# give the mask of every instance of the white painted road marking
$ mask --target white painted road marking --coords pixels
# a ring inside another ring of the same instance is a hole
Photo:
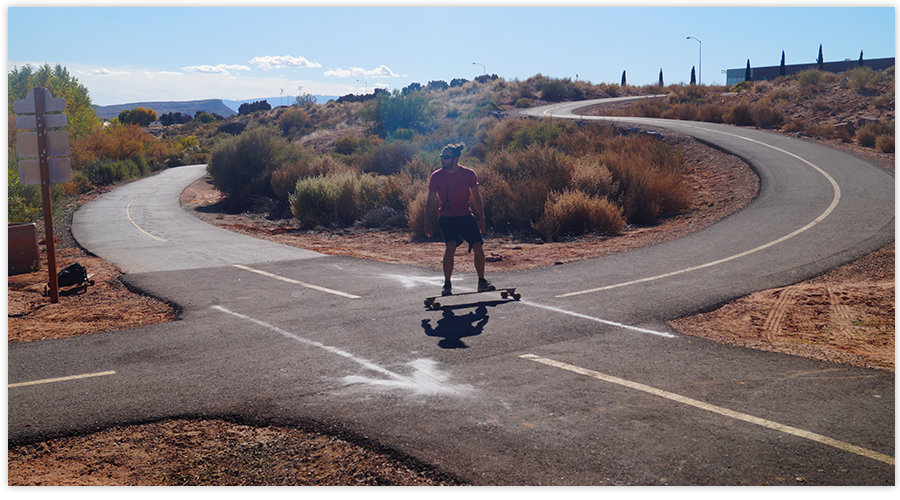
[[[300,281],[270,273],[242,265],[233,265],[235,267],[265,276],[289,283],[298,285],[319,291],[332,294],[351,299],[357,299],[362,298],[359,296],[306,283]]]
[[[756,140],[725,132],[713,130],[695,126],[695,128],[710,132],[728,136],[764,146],[792,157],[810,166],[826,178],[832,186],[834,195],[830,204],[823,213],[819,215],[816,219],[802,227],[780,238],[747,251],[708,263],[651,277],[580,291],[558,295],[557,298],[564,298],[584,294],[597,292],[662,279],[714,266],[759,252],[790,239],[810,229],[825,219],[834,211],[841,199],[841,189],[837,182],[821,168],[807,160],[795,154],[785,150]]]
[[[523,304],[548,310],[559,313],[593,321],[620,328],[646,333],[668,338],[677,338],[675,335],[665,332],[656,331],[637,327],[598,318],[550,306],[525,301],[521,301]]]
[[[20,387],[66,381],[77,380],[95,377],[113,375],[117,372],[113,371],[104,371],[106,372],[101,372],[86,374],[55,378],[31,381],[27,382],[8,384],[8,388]]]
[[[447,394],[462,395],[472,391],[471,385],[452,385],[446,383],[449,377],[435,368],[436,363],[428,359],[419,359],[407,364],[415,370],[412,376],[405,376],[386,369],[368,360],[359,358],[341,349],[301,337],[290,332],[270,324],[217,305],[212,308],[263,327],[278,333],[290,339],[336,354],[354,362],[371,371],[387,376],[390,380],[369,378],[360,376],[347,376],[343,379],[347,384],[358,383],[366,383],[373,386],[380,386],[392,389],[397,388],[410,390],[417,394]]]
[[[895,466],[894,457],[873,451],[828,437],[793,427],[781,424],[743,413],[734,411],[642,384],[634,382],[573,365],[530,354],[524,354],[519,357],[576,373],[665,398],[674,401],[725,416],[817,442]]]

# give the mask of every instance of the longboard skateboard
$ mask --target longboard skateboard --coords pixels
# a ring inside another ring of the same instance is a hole
[[[441,304],[435,300],[441,298],[477,294],[484,293],[499,292],[502,299],[506,299],[511,297],[512,299],[517,301],[521,299],[521,294],[516,292],[515,293],[516,288],[497,288],[494,290],[468,292],[456,293],[449,295],[445,295],[433,296],[425,298],[424,303],[425,307],[437,310],[441,308]]]

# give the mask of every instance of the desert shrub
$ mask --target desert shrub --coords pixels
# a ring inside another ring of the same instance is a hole
[[[369,137],[349,135],[335,140],[333,145],[335,153],[345,155],[350,155],[362,153],[370,149],[375,145]]]
[[[881,75],[879,73],[868,67],[857,67],[847,72],[847,82],[850,89],[859,92],[863,92],[874,89],[881,79]]]
[[[135,179],[141,177],[141,167],[132,159],[120,160],[102,159],[91,163],[82,167],[81,172],[86,178],[89,184],[94,187],[100,187],[114,184],[119,181]]]
[[[494,226],[514,231],[527,231],[541,215],[548,197],[552,191],[563,191],[568,185],[571,174],[571,159],[552,148],[532,143],[526,150],[502,151],[492,156],[487,163],[490,167],[478,173],[483,180],[481,191],[485,206],[485,215]]]
[[[699,115],[699,109],[694,103],[678,103],[671,106],[663,115],[664,118],[693,121],[698,119]]]
[[[313,128],[313,124],[308,113],[299,107],[291,107],[280,116],[277,120],[277,125],[285,137],[297,135],[301,135],[309,131]]]
[[[408,228],[415,235],[420,237],[424,236],[424,225],[426,214],[425,210],[427,199],[427,186],[423,186],[419,193],[407,203],[406,209],[406,213]],[[436,214],[433,214],[432,226],[437,231],[439,227]]]
[[[894,144],[895,139],[893,135],[884,134],[877,137],[875,146],[877,150],[886,153],[895,153]]]
[[[818,69],[810,69],[798,73],[797,78],[801,92],[807,94],[820,92],[824,89],[825,85],[836,80],[838,76],[832,73],[816,70]]]
[[[294,188],[298,180],[302,178],[320,176],[337,173],[351,168],[329,156],[314,156],[310,153],[280,165],[273,171],[270,181],[273,192],[277,198],[286,200]]]
[[[615,200],[622,208],[626,220],[631,223],[646,223],[655,221],[661,213],[684,210],[690,206],[691,196],[690,186],[685,180],[686,168],[682,152],[678,149],[650,138],[643,137],[627,142],[621,142],[616,150],[609,150],[601,153],[601,161],[609,168],[620,187]]]
[[[521,97],[515,101],[515,107],[518,108],[528,108],[532,106],[533,102],[533,100],[529,98]]]
[[[856,138],[860,145],[866,147],[874,147],[876,143],[877,134],[876,133],[876,127],[872,124],[866,124],[857,131]]]
[[[722,116],[725,123],[740,126],[750,126],[754,124],[751,108],[748,104],[741,102],[733,106],[725,111]]]
[[[520,127],[512,136],[510,142],[504,146],[509,149],[525,149],[534,144],[538,144],[544,146],[550,146],[562,133],[562,127],[558,121],[546,120],[542,120],[537,123]]]
[[[386,178],[367,174],[359,174],[350,170],[336,174],[304,178],[297,181],[294,192],[288,197],[291,211],[302,227],[349,225],[359,219],[367,210],[375,208],[384,193],[394,191],[390,188],[385,188]]]
[[[373,133],[382,137],[388,137],[399,129],[409,129],[419,132],[424,132],[430,127],[434,114],[424,93],[416,91],[403,93],[399,90],[395,90],[391,93],[385,92],[379,93],[378,97],[359,113],[360,117],[370,123]]]
[[[427,180],[435,169],[432,165],[437,164],[437,159],[428,164],[423,158],[422,154],[420,153],[411,158],[404,166],[403,171],[409,175],[411,179],[418,180]],[[434,153],[432,156],[437,157]]]
[[[599,155],[589,155],[589,156],[578,158],[573,161],[570,187],[575,190],[582,192],[590,196],[600,196],[605,197],[615,193],[618,189],[618,185],[613,177],[612,173],[607,166],[603,164]]]
[[[750,114],[753,122],[757,127],[764,128],[773,128],[780,127],[784,121],[784,113],[779,109],[768,99],[762,99],[751,105]]]
[[[699,108],[699,120],[704,122],[719,123],[724,123],[724,116],[725,110],[722,105],[714,103],[706,103]]]
[[[550,102],[562,102],[567,96],[567,90],[565,85],[560,80],[553,80],[545,83],[541,89],[541,99]]]
[[[809,123],[801,124],[803,133],[815,137],[834,137],[835,133],[835,129],[834,124],[813,122]]]
[[[561,193],[551,193],[546,202],[542,215],[532,227],[548,241],[552,241],[562,235],[580,235],[594,231],[608,233],[618,233],[624,228],[625,222],[621,208],[609,202],[606,198],[589,196],[581,191],[572,191],[568,190]]]
[[[274,197],[270,176],[283,164],[296,160],[303,150],[299,146],[293,147],[272,128],[258,127],[234,137],[229,138],[217,145],[212,152],[208,166],[208,170],[212,177],[213,185],[227,196],[229,205],[233,208],[240,207],[256,197]]]
[[[357,164],[361,171],[377,173],[385,175],[390,175],[400,172],[406,163],[414,157],[417,151],[410,143],[399,141],[394,142],[385,142],[375,147],[370,151],[359,157]]]

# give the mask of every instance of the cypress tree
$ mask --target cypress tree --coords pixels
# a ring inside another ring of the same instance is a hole
[[[865,66],[863,58],[863,51],[861,50],[859,59],[858,63],[858,67],[862,68],[863,67]]]
[[[745,76],[744,80],[747,81],[751,81],[752,76],[751,74],[751,70],[750,61],[748,58],[745,72]]]
[[[663,79],[663,73],[662,69],[660,69],[659,76],[659,86],[664,86]]]
[[[784,51],[782,51],[782,53],[779,71],[779,75],[783,77],[784,76],[786,76],[785,55]]]
[[[621,86],[623,86],[623,88],[626,84],[626,71],[623,71],[621,79]]]
[[[690,84],[692,85],[696,84],[696,80],[695,67],[692,67],[690,79]]]
[[[824,71],[824,61],[822,49],[822,45],[820,44],[818,57],[817,60],[817,69],[820,71]]]

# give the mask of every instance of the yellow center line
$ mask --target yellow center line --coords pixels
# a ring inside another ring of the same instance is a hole
[[[114,371],[104,371],[106,372],[101,372],[63,377],[47,379],[18,383],[8,384],[8,388],[21,387],[26,386],[43,384],[83,379],[95,377],[113,375],[117,373]]]
[[[133,226],[141,232],[150,237],[161,242],[167,242],[167,240],[152,234],[140,227],[133,219],[130,212],[131,207],[138,197],[139,197],[146,192],[159,186],[160,185],[178,177],[184,174],[184,170],[181,170],[177,175],[171,178],[166,178],[159,182],[145,189],[132,198],[126,206],[126,218]]]
[[[326,288],[285,277],[259,270],[243,265],[234,265],[234,267],[262,275],[268,277],[280,280],[288,283],[295,284],[312,289],[336,295],[347,298],[356,299],[362,298],[360,296]]]
[[[896,465],[894,457],[863,448],[855,445],[797,428],[785,425],[743,413],[734,411],[642,384],[630,381],[584,368],[530,354],[523,354],[520,358],[532,360],[547,365],[651,394],[684,404],[781,432],[810,440],[892,465]]]

